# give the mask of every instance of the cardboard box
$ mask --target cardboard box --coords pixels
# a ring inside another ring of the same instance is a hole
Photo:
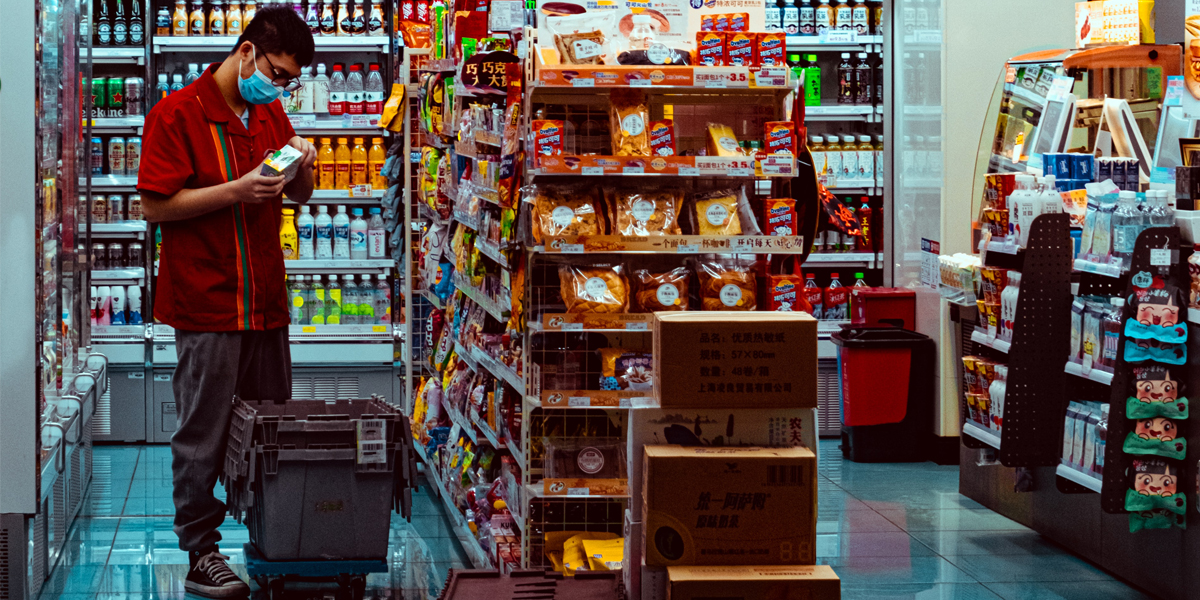
[[[815,560],[815,530],[817,502],[815,453],[805,448],[720,448],[667,445],[646,447],[643,490],[645,507],[644,561],[650,566],[715,565],[812,565]]]
[[[655,315],[654,355],[655,390],[662,408],[815,408],[817,404],[817,322],[810,314],[799,312],[767,312],[698,311],[694,312],[660,312]]]
[[[826,565],[788,567],[784,566],[684,566],[668,568],[668,589],[667,600],[697,600],[717,598],[724,600],[840,600],[840,581],[833,569]]]

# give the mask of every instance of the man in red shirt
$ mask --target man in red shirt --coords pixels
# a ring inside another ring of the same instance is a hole
[[[147,220],[161,225],[162,241],[153,317],[175,328],[178,359],[173,381],[179,426],[172,438],[174,529],[191,560],[185,590],[212,598],[245,597],[250,589],[228,566],[217,545],[227,506],[212,493],[222,469],[234,398],[283,400],[291,396],[291,371],[288,334],[290,319],[279,230],[283,195],[303,204],[312,196],[315,147],[296,135],[278,99],[286,91],[296,91],[301,67],[313,61],[314,41],[307,26],[290,6],[260,9],[225,61],[208,69],[198,81],[160,101],[147,116],[138,186]],[[288,145],[303,153],[297,177],[262,175],[264,158]]]

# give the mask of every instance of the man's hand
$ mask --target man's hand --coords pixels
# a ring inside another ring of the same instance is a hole
[[[233,183],[237,191],[235,195],[239,202],[254,204],[259,204],[275,198],[282,194],[286,181],[283,176],[267,176],[261,174],[262,165],[261,164]]]
[[[288,144],[302,153],[300,161],[300,167],[302,171],[307,172],[311,171],[317,156],[317,150],[315,145],[300,137],[296,136],[289,140]]]

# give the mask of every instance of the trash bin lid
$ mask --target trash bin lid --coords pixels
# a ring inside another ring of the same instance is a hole
[[[932,343],[932,339],[924,334],[887,325],[857,325],[855,326],[846,326],[831,335],[831,341],[838,346],[861,348],[909,347],[913,347],[926,343]]]

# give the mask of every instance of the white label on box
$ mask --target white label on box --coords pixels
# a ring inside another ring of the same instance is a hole
[[[644,174],[644,167],[637,166],[639,167],[623,167],[623,174],[629,175],[630,174]]]
[[[363,419],[356,422],[357,436],[357,464],[387,464],[387,442],[386,433],[387,424],[385,420],[379,419]]]
[[[648,331],[648,324],[645,322],[627,322],[625,328],[626,330],[637,331]]]
[[[582,167],[581,170],[582,175],[604,175],[604,167],[593,166],[591,167]]]
[[[699,249],[699,244],[680,244],[677,248],[677,253],[689,254],[693,254],[698,253]]]
[[[563,323],[561,327],[561,331],[583,331],[583,323]]]
[[[589,397],[572,396],[568,398],[568,406],[573,407],[587,407],[591,406],[591,398]]]
[[[678,167],[678,174],[681,176],[692,176],[692,177],[701,175],[697,167]]]
[[[1150,249],[1150,262],[1151,266],[1169,266],[1171,263],[1171,249]]]
[[[596,81],[592,78],[576,78],[572,80],[572,87],[594,87]]]
[[[561,248],[561,252],[565,254],[580,254],[584,253],[584,244],[562,244]]]
[[[567,488],[567,496],[590,496],[590,488]]]

